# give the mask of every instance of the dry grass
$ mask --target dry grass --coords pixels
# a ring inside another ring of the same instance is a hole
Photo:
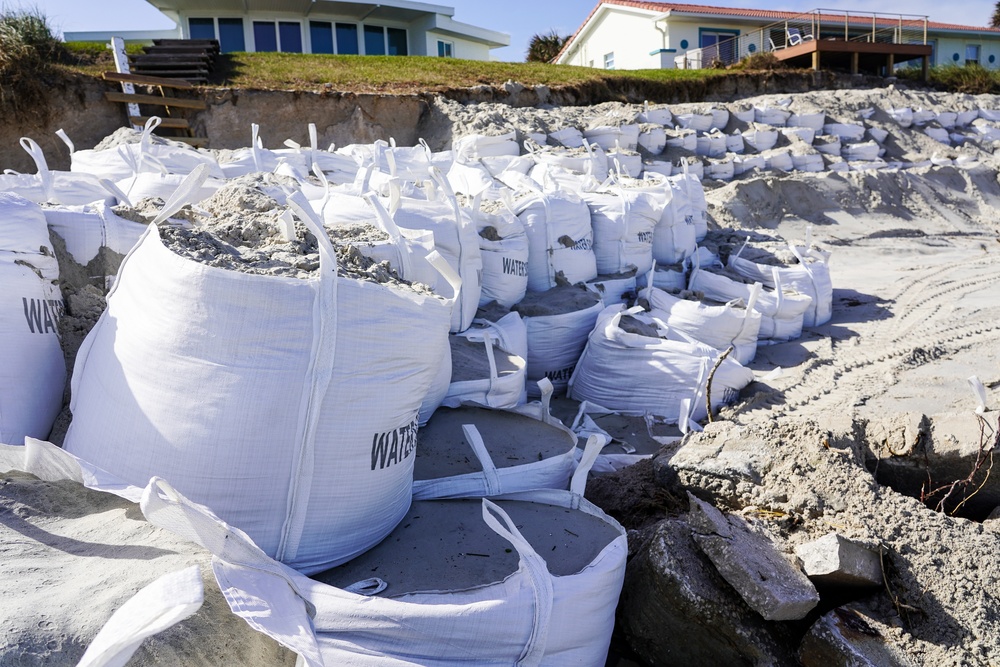
[[[52,73],[54,64],[65,59],[66,50],[62,43],[52,34],[44,15],[35,9],[22,9],[14,10],[0,9],[0,111],[3,115],[10,114],[16,119],[44,116],[47,111],[45,78]]]

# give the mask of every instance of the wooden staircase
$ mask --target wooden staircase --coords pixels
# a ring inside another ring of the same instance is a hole
[[[209,75],[214,68],[216,58],[220,52],[218,40],[211,40],[153,39],[153,45],[143,48],[144,53],[129,55],[130,69],[132,73],[165,78],[177,78],[193,83],[207,83]]]

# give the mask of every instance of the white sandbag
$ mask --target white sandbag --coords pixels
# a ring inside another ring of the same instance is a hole
[[[165,201],[171,197],[185,179],[188,174],[177,174],[142,172],[116,182],[116,186],[134,205],[146,198],[158,198]],[[196,192],[190,198],[190,203],[197,203],[209,198],[213,195],[224,185],[224,181],[220,179],[208,178]]]
[[[125,144],[109,149],[72,151],[71,156],[71,171],[85,173],[96,177],[117,181],[141,172],[168,173],[184,175],[191,173],[198,165],[206,165],[212,178],[222,178],[224,174],[214,156],[209,153],[178,142],[173,142],[161,137],[156,137],[151,133],[161,124],[161,119],[154,116],[147,121],[138,142]]]
[[[772,270],[772,282],[777,286],[772,289],[761,289],[754,303],[754,309],[761,314],[761,322],[758,336],[759,340],[771,340],[776,342],[792,340],[801,336],[804,314],[811,306],[812,301],[811,297],[801,294],[793,289],[782,286],[780,274]],[[689,289],[703,293],[707,299],[722,303],[738,300],[748,302],[755,286],[709,271],[701,271],[697,266],[693,268],[688,284]]]
[[[492,205],[488,211],[483,209],[478,200],[479,207],[471,210],[472,219],[479,238],[482,263],[480,307],[494,300],[508,309],[523,298],[528,286],[529,241],[521,221],[506,205]]]
[[[101,289],[108,289],[122,257],[136,244],[148,225],[121,218],[108,206],[102,203],[95,206],[48,207],[43,210],[50,233],[57,236],[63,241],[70,260],[86,269],[87,278]],[[102,260],[96,266],[90,264],[100,256]]]
[[[520,156],[520,147],[516,141],[516,132],[510,132],[497,136],[490,136],[474,134],[461,137],[453,142],[453,157],[456,162],[465,162],[472,161],[487,157],[510,156]]]
[[[675,165],[672,176],[681,173],[689,174],[701,180],[704,176],[704,164],[700,158],[694,157],[682,158]]]
[[[777,130],[771,129],[766,129],[756,126],[743,132],[742,134],[745,144],[758,152],[769,150],[774,147],[777,142],[779,134]]]
[[[666,137],[666,145],[672,148],[694,152],[697,146],[697,135],[693,130],[686,130],[669,131],[665,131]]]
[[[621,318],[626,312],[623,306],[611,306],[602,311],[569,383],[569,396],[575,400],[593,402],[612,410],[639,414],[648,412],[685,425],[706,418],[705,391],[709,372],[722,353],[702,343],[671,340],[627,332],[620,327]],[[716,369],[711,389],[711,404],[714,409],[734,400],[739,390],[753,381],[753,373],[728,356]]]
[[[511,311],[498,318],[486,314],[482,317],[477,317],[470,328],[463,334],[476,334],[481,337],[484,333],[488,333],[497,346],[526,360],[528,355],[527,330],[525,323],[518,313]]]
[[[377,171],[395,178],[416,182],[428,180],[432,177],[431,170],[433,166],[431,159],[431,152],[427,144],[422,141],[419,145],[411,147],[398,147],[391,137],[389,142],[378,140],[374,142],[373,163]]]
[[[667,106],[657,107],[651,107],[648,102],[644,102],[643,109],[638,115],[637,120],[641,123],[648,123],[663,126],[673,126],[673,115]]]
[[[821,135],[814,138],[813,147],[822,154],[841,156],[842,144],[839,136],[833,135]]]
[[[713,116],[711,113],[687,113],[674,116],[678,126],[684,129],[689,129],[698,132],[706,132],[712,128]]]
[[[749,107],[745,108],[740,108],[731,110],[731,116],[735,118],[739,123],[748,124],[754,122],[756,113],[754,107]]]
[[[815,129],[804,127],[787,127],[781,129],[780,132],[790,141],[797,141],[812,145],[815,137]]]
[[[766,125],[777,127],[785,126],[792,113],[783,108],[769,107],[754,107],[754,121]]]
[[[730,116],[730,112],[724,108],[714,108],[710,110],[712,118],[710,129],[721,131],[725,129],[728,124]]]
[[[589,207],[582,199],[570,192],[556,193],[536,193],[518,202],[516,212],[522,222],[529,241],[528,276],[527,290],[540,292],[556,287],[556,277],[561,274],[570,284],[591,280],[598,275]]]
[[[804,113],[800,114],[794,113],[787,119],[787,126],[795,128],[809,128],[815,133],[821,132],[825,123],[825,113],[821,112],[815,112],[813,113]]]
[[[842,146],[841,155],[845,160],[852,161],[873,161],[879,158],[881,147],[873,141],[867,141],[869,142],[846,144]],[[945,141],[947,144],[947,132],[945,131]]]
[[[960,111],[956,113],[955,127],[966,127],[979,117],[979,109],[973,109],[971,110]]]
[[[642,190],[635,190],[611,185],[600,192],[586,193],[582,196],[590,211],[593,234],[593,247],[598,274],[616,274],[631,270],[642,272],[648,271],[652,264],[653,230],[661,219],[666,202],[666,197]]]
[[[720,133],[711,133],[713,134],[702,135],[697,137],[695,151],[697,155],[717,158],[725,155],[727,147],[727,136]]]
[[[767,168],[773,170],[790,171],[795,167],[792,159],[791,151],[784,149],[772,149],[764,154]]]
[[[460,207],[453,193],[442,188],[439,199],[427,200],[393,196],[391,203],[394,224],[403,229],[418,230],[429,230],[433,232],[435,248],[444,258],[461,279],[461,285],[457,295],[452,291],[453,287],[442,276],[432,286],[437,293],[449,299],[456,299],[452,319],[452,332],[464,331],[471,323],[479,306],[481,291],[480,277],[483,266],[479,242],[480,238],[470,218]],[[447,183],[436,169],[431,172],[440,187]]]
[[[577,437],[548,412],[551,386],[542,386],[542,401],[504,410],[465,405],[456,409],[443,409],[419,432],[414,475],[414,500],[471,497],[486,497],[509,493],[542,489],[569,489],[574,474],[587,475],[588,466],[577,466]]]
[[[579,148],[584,146],[584,138],[583,134],[578,128],[572,127],[567,127],[556,131],[549,133],[548,137],[556,145],[563,146],[569,148]]]
[[[720,306],[715,306],[679,298],[660,289],[646,289],[642,293],[649,304],[651,315],[665,322],[668,326],[720,351],[724,351],[730,346],[734,347],[733,358],[745,365],[752,361],[756,352],[761,316],[754,308],[761,288],[752,288],[747,302],[737,299]]]
[[[829,273],[828,256],[811,248],[807,242],[806,248],[801,248],[789,243],[789,249],[800,262],[793,265],[775,267],[753,263],[740,257],[738,253],[729,258],[728,266],[744,277],[760,282],[767,287],[775,290],[776,284],[775,277],[780,278],[780,283],[810,297],[812,302],[804,314],[804,326],[809,327],[821,325],[829,321],[832,315],[832,284]]]
[[[745,148],[745,142],[743,136],[737,131],[730,135],[726,135],[726,149],[727,153],[743,154]]]
[[[144,493],[142,510],[149,521],[197,542],[214,553],[213,569],[233,613],[297,653],[303,667],[413,665],[432,667],[488,667],[501,664],[570,665],[600,667],[605,663],[619,594],[624,577],[627,546],[624,528],[577,493],[551,490],[508,495],[488,500],[421,501],[396,534],[355,566],[323,574],[325,580],[338,580],[339,588],[307,578],[267,557],[248,537],[192,503],[157,478]],[[375,560],[395,566],[385,580],[356,576],[358,567],[370,571]],[[416,563],[405,569],[397,557],[402,550],[437,564],[433,569]],[[555,546],[565,556],[546,562],[541,553],[550,554]],[[484,566],[498,569],[484,577],[475,578]],[[561,529],[571,524],[572,535]],[[416,517],[427,515],[427,525]],[[481,515],[487,530],[477,522]]]
[[[511,171],[527,175],[535,163],[531,156],[527,155],[519,155],[517,156],[493,156],[480,158],[479,163],[485,167],[491,175],[495,177],[507,171]]]
[[[1000,127],[997,126],[997,121],[993,121],[980,119],[973,122],[973,128],[976,133],[985,140],[991,142],[1000,140]]]
[[[928,136],[937,141],[946,145],[950,145],[950,137],[948,132],[946,129],[939,127],[926,127],[923,131]]]
[[[863,125],[851,123],[828,123],[823,126],[823,134],[828,135],[836,135],[844,142],[860,141],[863,137],[866,129]]]
[[[905,108],[890,108],[886,110],[890,117],[898,123],[901,127],[906,128],[910,127],[913,123],[913,113],[911,109],[903,107]]]
[[[356,556],[386,536],[409,507],[418,409],[446,352],[450,304],[438,297],[337,276],[334,250],[300,194],[289,199],[320,243],[320,269],[308,279],[238,273],[193,262],[165,248],[154,225],[124,260],[105,312],[80,349],[73,377],[71,409],[74,417],[65,441],[66,450],[136,485],[162,474],[190,496],[252,535],[266,552],[302,571],[315,572]],[[420,332],[403,339],[401,332]]]
[[[709,159],[705,166],[705,178],[724,181],[728,181],[732,179],[735,172],[733,160],[715,160]]]
[[[555,288],[544,293],[529,294],[529,299],[515,306],[526,326],[528,346],[527,367],[527,390],[530,396],[537,396],[537,382],[544,378],[550,381],[557,392],[563,392],[586,343],[587,338],[603,306],[601,298],[582,287],[571,286]]]
[[[825,163],[822,154],[818,152],[792,151],[790,154],[794,170],[806,172],[819,172],[825,170]]]
[[[40,188],[30,186],[26,189],[9,188],[21,196],[37,203],[49,202],[66,206],[74,206],[90,204],[102,201],[109,202],[113,200],[111,193],[107,187],[101,184],[99,177],[88,173],[70,172],[50,170],[41,147],[33,140],[23,136],[19,143],[36,164],[36,175]]]
[[[657,174],[665,176],[670,176],[673,171],[673,165],[668,161],[656,160],[652,160],[643,163],[643,175],[652,174]]]
[[[656,126],[644,126],[638,137],[638,148],[651,155],[660,155],[666,146],[667,137],[663,128]]]
[[[586,283],[586,287],[600,296],[605,306],[623,303],[628,294],[634,297],[636,289],[636,272],[629,272],[624,274],[600,275],[595,279]]]
[[[704,239],[707,234],[707,202],[701,177],[687,170],[685,173],[675,174],[668,179],[671,185],[672,197],[670,203],[670,207],[676,220],[683,219],[685,223],[693,225],[695,232],[695,240],[699,242]],[[674,263],[669,260],[664,263]],[[657,261],[664,261],[657,257]]]
[[[938,112],[934,118],[941,127],[949,129],[954,128],[958,117],[958,113],[947,111],[942,112]]]
[[[936,118],[937,113],[933,111],[924,109],[917,109],[913,111],[913,124],[917,126],[922,126]]]
[[[632,178],[639,178],[642,174],[642,159],[640,154],[633,152],[625,152],[620,150],[608,153],[607,157],[609,164],[609,169],[612,173],[623,174]]]
[[[736,156],[733,161],[734,173],[737,176],[756,168],[762,170],[767,167],[767,161],[763,156],[757,155]]]
[[[689,192],[692,188],[687,187],[693,177],[689,174],[680,174],[668,178],[670,189],[670,199],[653,231],[653,258],[658,264],[669,265],[678,264],[695,252],[697,232],[695,221],[697,212],[690,201]]]
[[[440,404],[447,407],[457,407],[466,402],[494,408],[512,408],[523,402],[526,391],[525,386],[526,362],[524,358],[504,349],[493,339],[488,330],[470,328],[459,334],[454,334],[450,337],[452,365],[452,374],[447,392]]]
[[[546,186],[546,176],[538,174],[541,167],[561,169],[578,174],[586,174],[602,180],[608,174],[609,164],[606,153],[598,146],[586,143],[583,148],[569,151],[555,148],[534,151],[530,154],[536,164],[529,173],[532,179]]]
[[[614,150],[619,146],[624,149],[630,151],[636,150],[639,136],[639,126],[635,124],[625,124],[617,126],[600,126],[583,130],[583,135],[586,140],[599,146],[607,152]]]
[[[685,289],[687,284],[687,271],[684,267],[684,264],[666,265],[662,265],[657,264],[653,273],[653,286],[659,289],[670,291]],[[639,291],[648,287],[649,273],[644,274],[638,274],[636,277],[636,287]]]
[[[888,131],[884,129],[875,127],[869,127],[867,131],[869,137],[877,143],[881,145],[885,142],[889,135]]]
[[[65,310],[58,285],[59,269],[50,241],[44,214],[38,205],[11,193],[0,192],[0,314],[0,420],[0,442],[20,446],[26,437],[46,438],[61,407],[66,377],[66,370],[57,323]]]

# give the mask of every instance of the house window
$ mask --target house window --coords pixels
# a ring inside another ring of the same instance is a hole
[[[404,56],[408,55],[407,37],[407,33],[405,29],[393,28],[387,28],[388,55],[395,55]]]
[[[331,22],[315,21],[310,21],[309,27],[310,33],[311,53],[318,54],[334,54],[333,27]]]
[[[197,39],[195,40],[207,39],[211,40],[216,38],[214,19],[210,18],[189,18],[189,31],[190,39]]]
[[[967,65],[976,65],[980,64],[980,45],[976,44],[971,44],[966,46],[965,61]]]
[[[301,25],[297,22],[278,22],[278,28],[280,51],[288,53],[302,53],[302,42]]]
[[[336,37],[336,49],[338,54],[351,54],[356,55],[360,53],[359,48],[359,43],[357,26],[353,24],[341,23],[336,23],[335,27]]]
[[[700,29],[699,34],[699,46],[702,50],[702,63],[707,64],[717,60],[727,64],[735,62],[737,58],[737,42],[734,38],[739,36],[739,31],[718,29]]]
[[[278,50],[277,43],[277,36],[274,22],[269,22],[253,21],[254,47],[255,51],[260,52],[275,52]]]
[[[220,18],[218,21],[218,32],[221,52],[225,53],[246,51],[243,23],[242,19],[238,18]]]
[[[614,53],[611,52],[604,55],[604,68],[611,70],[615,69]]]
[[[386,51],[385,44],[384,29],[380,26],[372,26],[364,25],[364,35],[365,55],[385,55]]]
[[[453,43],[441,40],[438,40],[437,44],[439,57],[453,57]]]

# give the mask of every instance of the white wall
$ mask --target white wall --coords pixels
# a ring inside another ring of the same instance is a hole
[[[928,40],[936,39],[937,43],[935,55],[935,65],[965,65],[966,45],[975,44],[980,45],[980,64],[984,67],[991,69],[1000,68],[1000,38],[985,34],[981,36],[970,37],[946,35],[937,35],[929,32]],[[959,57],[958,61],[953,60],[953,55],[957,53]],[[989,59],[991,55],[996,59],[990,64]]]
[[[558,62],[566,64],[604,68],[604,54],[614,53],[614,69],[645,69],[659,66],[659,54],[653,55],[649,53],[666,47],[662,35],[653,24],[651,12],[636,12],[611,8],[598,14],[580,37],[578,47]]]
[[[484,44],[462,39],[449,34],[438,33],[434,31],[427,31],[423,36],[415,35],[411,37],[411,44],[419,40],[426,50],[420,54],[416,53],[412,55],[419,55],[438,56],[438,41],[451,42],[452,46],[452,57],[461,59],[480,60],[490,60],[489,47]]]

